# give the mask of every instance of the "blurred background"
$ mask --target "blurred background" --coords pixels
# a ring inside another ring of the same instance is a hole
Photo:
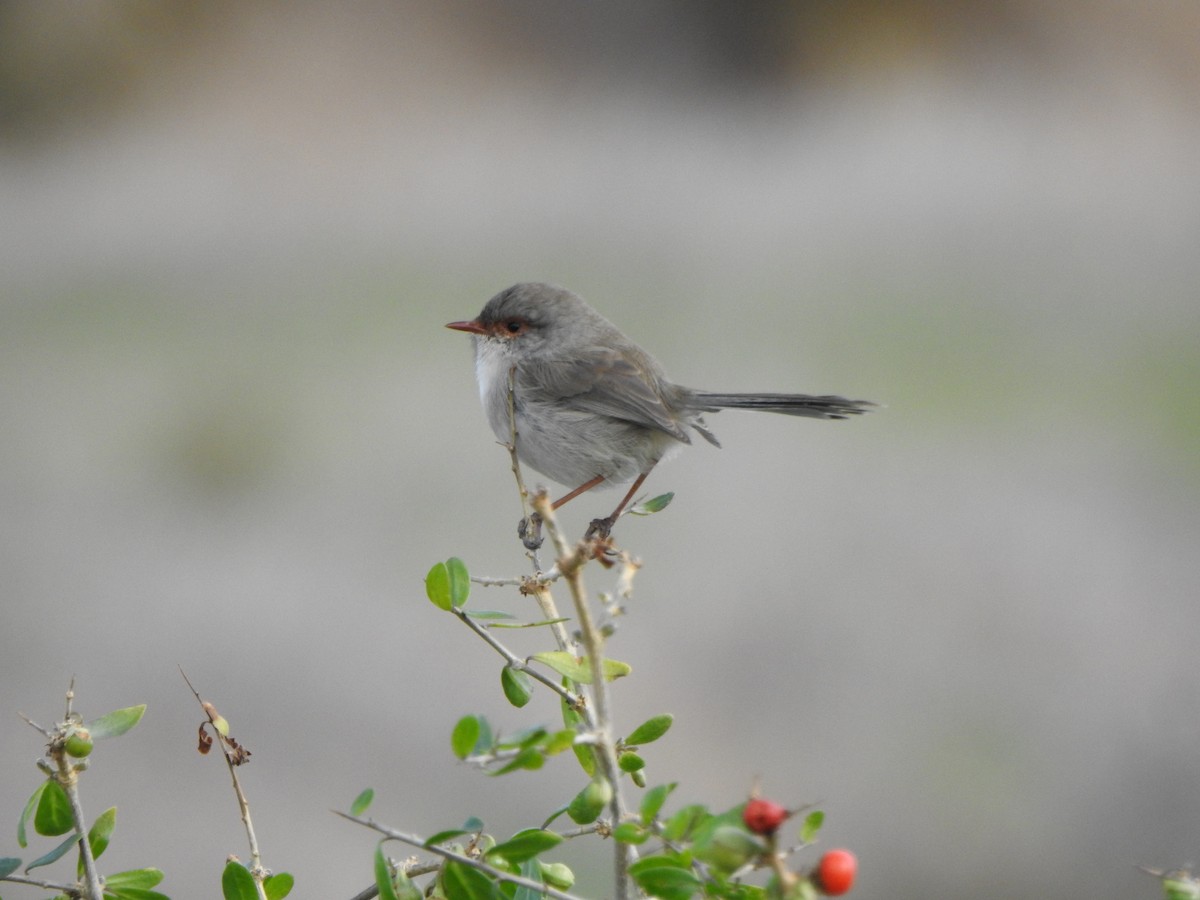
[[[1133,868],[1200,861],[1200,451],[1200,8],[1194,2],[883,2],[464,0],[438,3],[46,2],[0,4],[0,815],[0,855],[20,855],[12,826],[36,784],[41,739],[17,715],[53,723],[72,673],[85,716],[144,701],[150,708],[137,731],[97,750],[82,795],[89,815],[120,805],[106,870],[158,864],[172,898],[214,897],[226,854],[248,855],[227,773],[193,749],[201,714],[178,673],[181,665],[255,756],[242,773],[267,865],[297,876],[296,897],[348,897],[369,883],[373,835],[330,814],[372,785],[376,818],[425,834],[479,815],[498,833],[538,822],[582,785],[569,758],[538,774],[489,779],[453,761],[447,735],[458,716],[477,711],[507,730],[557,717],[548,697],[516,712],[501,697],[498,658],[425,600],[422,579],[432,563],[457,554],[479,575],[525,573],[511,473],[479,410],[468,340],[443,329],[516,280],[552,280],[578,291],[660,359],[675,380],[707,389],[834,392],[887,404],[861,421],[826,423],[726,412],[710,421],[725,449],[700,444],[652,475],[649,492],[677,492],[662,515],[622,522],[619,541],[646,562],[610,653],[635,669],[614,691],[618,732],[664,710],[678,716],[673,732],[647,752],[650,781],[679,780],[675,801],[734,806],[758,775],[770,797],[827,810],[823,846],[851,846],[862,860],[859,897],[1157,897],[1159,885]],[[569,848],[583,895],[611,896],[607,847]],[[578,499],[563,519],[578,534],[613,495]],[[476,588],[473,605],[524,610],[515,593]],[[518,650],[542,649],[541,635],[519,635]],[[610,591],[611,576],[594,570],[589,587]]]

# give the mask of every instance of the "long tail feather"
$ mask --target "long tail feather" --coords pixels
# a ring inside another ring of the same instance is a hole
[[[868,412],[875,404],[868,401],[852,400],[832,395],[814,396],[810,395],[769,393],[757,394],[695,392],[691,399],[697,408],[707,411],[714,411],[725,408],[760,410],[783,414],[826,419],[843,419]]]

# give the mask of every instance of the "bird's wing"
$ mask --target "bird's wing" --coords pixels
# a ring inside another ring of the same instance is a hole
[[[611,348],[591,347],[571,358],[521,363],[520,370],[535,377],[519,378],[525,392],[534,384],[542,386],[526,395],[543,402],[559,402],[576,411],[607,416],[662,431],[683,442],[690,443],[689,437],[667,405],[658,387],[662,376],[639,366],[637,361]]]

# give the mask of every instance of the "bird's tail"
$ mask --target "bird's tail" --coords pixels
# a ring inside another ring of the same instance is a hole
[[[688,399],[700,410],[711,412],[726,408],[761,410],[783,414],[824,419],[843,419],[868,412],[875,404],[868,401],[852,400],[832,395],[817,396],[798,394],[766,393],[716,393],[697,391]]]

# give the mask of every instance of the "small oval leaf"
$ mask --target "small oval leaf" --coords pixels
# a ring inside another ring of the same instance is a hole
[[[637,772],[645,767],[645,761],[638,755],[631,752],[625,752],[620,754],[618,761],[619,768],[624,772],[629,773]]]
[[[111,807],[99,816],[88,833],[88,839],[93,858],[97,860],[108,846],[115,824],[116,807]],[[83,878],[83,862],[81,857],[77,867],[77,876]]]
[[[502,688],[506,697],[511,704],[518,708],[524,707],[532,697],[533,689],[532,680],[526,673],[514,668],[510,665],[505,665],[502,670],[501,678]]]
[[[350,807],[350,813],[355,816],[359,816],[367,810],[373,800],[374,792],[372,788],[366,788],[355,798]]]
[[[583,659],[565,651],[546,651],[536,654],[531,658],[546,665],[561,675],[574,682],[582,684],[591,684],[591,671]]]
[[[130,730],[139,723],[146,709],[146,704],[140,704],[111,712],[89,723],[87,727],[93,741],[105,738],[118,736]]]
[[[65,792],[61,785],[55,779],[48,779],[40,798],[34,818],[34,826],[37,833],[46,836],[56,836],[64,834],[73,828],[70,804]]]
[[[820,810],[814,810],[807,815],[804,819],[800,831],[800,841],[805,844],[811,843],[816,837],[824,821],[824,813]]]
[[[263,887],[268,900],[284,900],[294,887],[294,876],[286,872],[281,872],[268,876],[263,883]]]
[[[618,678],[623,677],[631,673],[632,667],[626,663],[606,658],[602,662],[602,670],[605,681],[612,681]]]
[[[487,856],[499,856],[513,863],[519,863],[532,858],[556,846],[563,841],[563,837],[555,833],[539,829],[527,829],[516,834],[507,841],[498,844],[487,852]]]
[[[165,876],[161,870],[151,867],[140,869],[123,871],[105,877],[105,890],[122,890],[131,889],[138,890],[147,890],[159,884]]]
[[[568,816],[578,824],[584,825],[594,822],[601,814],[613,797],[613,789],[609,782],[602,776],[596,776],[576,796],[569,804],[567,810]]]
[[[441,881],[447,900],[496,900],[501,896],[497,885],[483,873],[476,869],[454,861],[447,861],[443,867]]]
[[[429,600],[436,606],[445,611],[450,611],[452,607],[451,598],[449,574],[445,563],[438,562],[429,571],[425,580],[426,593]]]
[[[634,515],[647,516],[659,512],[667,507],[674,497],[674,492],[669,492],[650,499],[631,508],[629,512]]]
[[[648,719],[640,725],[625,739],[624,744],[635,746],[650,743],[662,737],[669,729],[673,722],[673,716],[669,714],[661,714]]]
[[[654,821],[669,795],[676,788],[676,782],[664,785],[657,785],[646,792],[640,805],[640,813],[643,824],[648,825]]]
[[[237,861],[230,860],[223,870],[221,881],[224,900],[258,900],[258,895],[253,877],[245,865]]]
[[[473,750],[480,736],[482,728],[479,718],[475,716],[470,715],[462,717],[456,724],[451,735],[451,745],[454,755],[461,760],[467,758]]]
[[[470,583],[468,570],[462,560],[456,557],[451,557],[446,563],[449,591],[452,606],[457,609],[464,606],[468,598],[470,590]]]

